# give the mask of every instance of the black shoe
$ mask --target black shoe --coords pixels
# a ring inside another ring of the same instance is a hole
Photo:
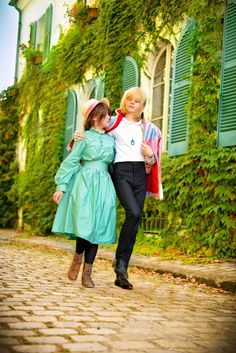
[[[119,259],[115,260],[115,261],[113,266],[115,271],[115,272],[117,275],[117,277],[123,277],[127,279],[128,277],[127,270],[127,266],[126,262],[122,259]]]
[[[115,281],[115,285],[120,287],[124,289],[131,290],[133,289],[133,285],[127,280],[127,278],[119,276],[118,275]]]

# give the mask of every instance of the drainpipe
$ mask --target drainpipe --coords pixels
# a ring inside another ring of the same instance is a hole
[[[22,19],[22,12],[19,8],[17,4],[18,0],[12,0],[7,4],[14,7],[15,7],[19,14],[18,23],[18,30],[17,39],[16,56],[15,69],[14,80],[14,84],[16,84],[18,80],[18,74],[19,60],[20,42],[21,35]]]
[[[18,0],[12,0],[7,4],[14,7],[15,7],[19,14],[18,21],[18,32],[17,37],[16,54],[15,67],[14,80],[14,84],[16,84],[18,80],[18,73],[19,61],[20,43],[21,36],[22,18],[22,12],[18,6],[17,4]],[[20,207],[18,210],[18,229],[22,230],[23,228],[23,207]],[[18,159],[18,163],[19,165],[19,161]]]

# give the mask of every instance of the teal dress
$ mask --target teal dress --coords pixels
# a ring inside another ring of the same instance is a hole
[[[63,196],[59,203],[52,228],[52,232],[62,234],[66,234],[80,237],[94,244],[108,244],[115,243],[116,239],[116,193],[107,166],[113,162],[115,153],[115,145],[114,138],[106,134],[92,128],[85,132],[85,138],[81,141],[75,143],[71,152],[68,156],[62,163],[56,174],[55,179],[57,186],[57,191],[63,191]]]

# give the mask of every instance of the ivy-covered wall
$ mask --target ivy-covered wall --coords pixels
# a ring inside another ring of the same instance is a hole
[[[28,60],[24,74],[19,83],[5,93],[5,98],[1,104],[1,127],[4,145],[8,140],[9,124],[3,122],[15,119],[14,136],[11,147],[16,143],[16,132],[26,140],[26,171],[13,174],[11,165],[15,165],[14,153],[5,147],[3,151],[1,170],[4,174],[7,192],[5,201],[0,204],[1,212],[4,216],[3,226],[11,224],[16,215],[16,206],[24,209],[24,222],[29,225],[33,231],[42,234],[50,233],[52,223],[56,207],[51,200],[54,189],[54,176],[62,159],[65,125],[66,93],[71,84],[84,84],[86,72],[92,68],[95,76],[105,73],[105,86],[106,96],[110,99],[113,110],[118,107],[122,94],[122,66],[124,57],[131,54],[142,68],[145,64],[147,54],[167,33],[174,34],[174,28],[180,28],[186,18],[192,18],[197,22],[191,49],[195,59],[192,74],[191,90],[187,107],[189,128],[189,150],[187,155],[170,158],[163,156],[163,182],[165,199],[160,202],[147,198],[144,210],[145,214],[162,214],[165,222],[157,241],[162,248],[177,248],[191,254],[225,257],[235,256],[236,245],[235,238],[235,195],[234,189],[236,172],[235,155],[235,147],[222,148],[216,147],[216,133],[219,93],[224,5],[224,0],[160,0],[134,0],[114,1],[100,0],[99,15],[95,21],[81,21],[79,12],[70,13],[74,22],[66,33],[62,33],[58,45],[52,48],[46,63],[37,65],[32,62],[33,53],[26,49],[24,53]],[[9,205],[13,205],[13,212],[9,212]]]
[[[18,89],[12,87],[7,90],[2,92],[0,95],[1,106],[0,113],[0,188],[1,192],[0,205],[0,227],[9,227],[16,226],[17,214],[17,205],[14,196],[12,200],[10,191],[14,184],[18,171],[18,167],[16,159],[17,138],[19,127],[16,102],[18,98]]]

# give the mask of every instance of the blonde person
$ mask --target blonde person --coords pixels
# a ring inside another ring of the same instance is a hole
[[[116,232],[116,194],[108,169],[108,165],[113,162],[115,152],[114,147],[114,138],[105,133],[105,128],[108,128],[110,122],[109,109],[109,102],[106,98],[100,101],[91,99],[84,105],[83,110],[85,137],[83,140],[75,143],[71,152],[68,156],[61,164],[56,174],[55,179],[57,187],[56,191],[53,196],[53,200],[58,204],[58,208],[54,221],[52,229],[54,233],[73,235],[76,236],[76,251],[67,276],[72,280],[76,280],[78,275],[81,264],[84,256],[84,263],[82,277],[82,285],[86,287],[94,287],[94,283],[91,277],[92,268],[97,252],[98,244],[110,244],[115,242]]]
[[[110,125],[106,132],[115,139],[115,146],[116,152],[112,176],[113,181],[118,198],[125,211],[126,216],[119,235],[114,264],[114,268],[116,275],[115,285],[125,289],[132,290],[133,286],[128,279],[128,267],[135,243],[139,225],[141,218],[146,195],[153,196],[160,199],[162,198],[161,176],[161,133],[159,128],[144,118],[143,112],[146,102],[146,97],[143,91],[140,87],[133,87],[125,92],[122,99],[120,108],[115,111],[117,115],[111,118]],[[84,137],[78,130],[74,135],[74,140],[79,140]]]

